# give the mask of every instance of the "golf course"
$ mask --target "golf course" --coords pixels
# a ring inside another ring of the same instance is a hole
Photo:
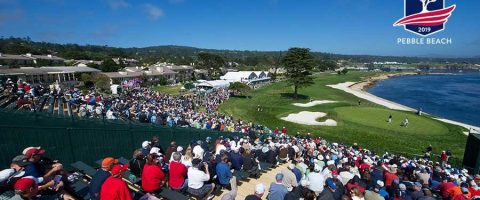
[[[350,145],[355,143],[370,150],[397,153],[410,157],[422,155],[428,145],[432,144],[434,156],[438,156],[442,150],[451,150],[453,157],[453,162],[461,162],[467,137],[463,134],[464,128],[435,120],[425,115],[419,116],[412,112],[392,110],[377,104],[362,99],[359,106],[359,98],[341,90],[336,89],[326,86],[350,81],[356,82],[379,74],[362,72],[350,72],[344,75],[339,75],[331,73],[319,73],[314,75],[314,84],[300,89],[298,99],[292,98],[293,87],[284,81],[276,82],[251,92],[248,98],[242,97],[232,97],[221,105],[220,112],[228,114],[246,121],[264,125],[273,130],[276,127],[280,128],[284,126],[288,129],[288,133],[293,135],[298,132],[302,134],[309,132],[313,135],[322,137],[331,142],[343,143]],[[322,113],[315,121],[322,122],[326,120],[337,122],[331,126],[315,125],[308,125],[286,121],[280,118],[285,118],[291,114],[302,113]],[[314,104],[310,106],[304,106],[292,105],[296,103],[307,103],[313,101],[323,101],[326,100],[334,102]],[[409,120],[408,126],[400,126],[405,117]],[[388,118],[392,114],[392,122],[388,124]]]

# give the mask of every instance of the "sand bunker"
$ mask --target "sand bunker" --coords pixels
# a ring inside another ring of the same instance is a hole
[[[326,121],[320,122],[316,121],[317,118],[320,118],[326,116],[326,113],[320,112],[315,112],[304,111],[294,114],[290,114],[286,117],[280,118],[283,120],[300,124],[309,125],[329,126],[337,126],[337,122],[334,120],[330,119],[324,120]]]
[[[322,100],[314,100],[316,101],[312,101],[307,103],[293,103],[293,105],[300,107],[311,107],[317,105],[325,104],[330,103],[335,103],[338,101]]]

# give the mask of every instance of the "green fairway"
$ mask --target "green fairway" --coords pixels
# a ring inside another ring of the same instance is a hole
[[[300,89],[299,93],[303,98],[295,100],[288,96],[294,90],[285,82],[278,82],[254,91],[250,98],[232,98],[221,105],[220,111],[246,121],[250,121],[265,125],[272,129],[285,126],[290,134],[310,132],[323,137],[330,141],[348,144],[356,142],[363,146],[375,150],[401,153],[409,155],[420,154],[431,143],[437,155],[442,149],[450,149],[456,158],[462,158],[467,137],[462,132],[463,128],[434,120],[426,116],[418,116],[412,113],[391,110],[382,106],[363,100],[361,106],[357,106],[359,98],[342,91],[325,86],[350,81],[356,82],[376,74],[371,73],[351,72],[345,75],[323,73],[315,75],[314,84],[308,87]],[[281,120],[280,118],[301,111],[324,112],[328,115],[320,120],[331,119],[338,121],[338,126],[332,127],[302,125]],[[339,102],[335,103],[323,104],[305,108],[292,105],[292,103],[305,103],[311,100],[333,100]],[[408,127],[400,127],[400,123],[407,116],[410,122]],[[392,125],[386,122],[390,113],[393,117]],[[257,111],[258,104],[264,109],[261,113]]]

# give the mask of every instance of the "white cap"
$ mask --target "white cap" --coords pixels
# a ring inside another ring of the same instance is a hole
[[[383,187],[384,186],[384,182],[380,180],[377,180],[377,185],[380,185],[378,186]]]
[[[255,193],[258,194],[263,194],[265,192],[265,188],[264,184],[260,183],[261,184],[257,184],[255,187]]]
[[[182,146],[178,146],[177,148],[177,152],[183,151],[183,147]]]
[[[321,155],[319,155],[316,157],[320,160],[323,160],[324,159],[323,155],[319,154]]]
[[[155,154],[159,156],[163,155],[160,153],[160,149],[157,147],[152,147],[150,151],[150,154]]]
[[[143,149],[147,148],[150,143],[149,141],[144,141],[142,144],[142,148],[145,148]]]

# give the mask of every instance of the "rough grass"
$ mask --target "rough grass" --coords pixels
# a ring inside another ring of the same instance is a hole
[[[183,85],[176,85],[170,86],[171,85],[167,86],[156,86],[155,85],[154,90],[162,93],[165,93],[173,95],[177,95],[184,94],[189,91],[184,90],[182,91],[181,89]]]
[[[450,149],[456,158],[462,158],[467,137],[462,133],[463,128],[430,119],[426,116],[417,116],[408,112],[394,111],[379,105],[363,100],[361,106],[358,106],[358,98],[342,91],[325,86],[348,81],[359,81],[367,77],[375,75],[371,73],[350,72],[345,75],[340,75],[325,73],[315,75],[314,84],[308,87],[299,89],[299,93],[308,98],[294,100],[285,94],[293,92],[293,88],[284,82],[278,82],[254,91],[250,98],[232,98],[220,106],[220,111],[241,119],[262,124],[272,129],[285,126],[290,134],[311,132],[312,134],[321,136],[330,141],[348,144],[358,143],[372,150],[400,153],[408,155],[421,154],[430,143],[434,147],[434,153],[439,153],[444,149]],[[326,117],[338,121],[338,127],[330,127],[302,125],[281,120],[280,118],[301,111],[316,111],[328,113]],[[340,102],[318,105],[313,107],[305,108],[295,106],[291,103],[307,103],[310,99],[317,100],[334,100]],[[399,126],[406,114],[410,121],[409,127],[404,128]],[[391,112],[395,121],[389,126],[386,121]],[[258,104],[264,109],[261,113],[257,111]]]

